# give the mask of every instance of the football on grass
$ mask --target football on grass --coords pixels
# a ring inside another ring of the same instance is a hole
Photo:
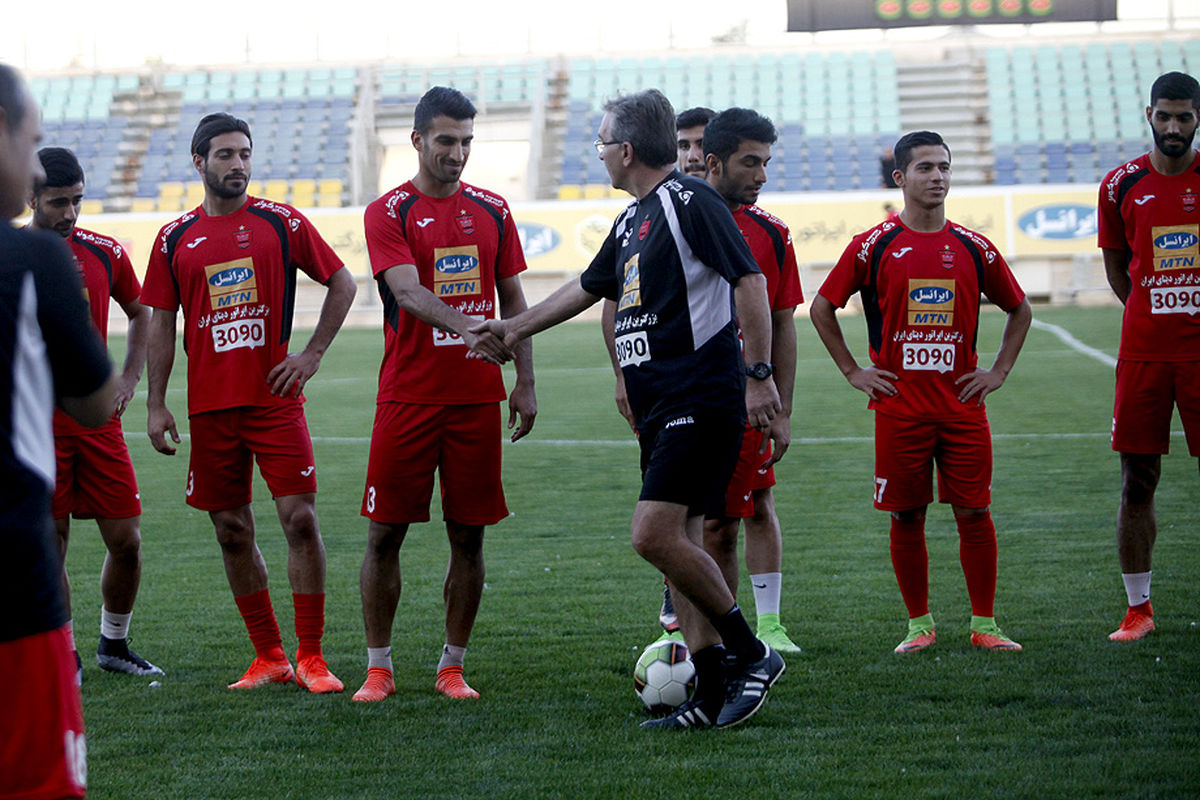
[[[687,646],[682,642],[660,641],[652,644],[643,651],[636,664],[634,674],[635,689],[648,710],[655,713],[662,713],[678,707],[690,697],[695,685],[695,671]]]

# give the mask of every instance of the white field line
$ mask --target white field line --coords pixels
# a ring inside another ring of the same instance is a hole
[[[1111,368],[1115,368],[1117,363],[1116,359],[1104,352],[1082,342],[1065,329],[1059,326],[1041,321],[1034,317],[1032,321],[1032,327],[1049,332],[1073,350],[1090,357],[1102,363]]]

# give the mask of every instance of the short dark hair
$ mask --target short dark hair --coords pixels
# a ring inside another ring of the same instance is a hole
[[[726,163],[730,156],[737,151],[743,141],[748,140],[771,145],[778,139],[773,123],[753,110],[735,107],[723,111],[715,115],[708,123],[703,136],[703,150],[706,155],[711,154],[716,156],[722,163]]]
[[[207,115],[201,119],[196,128],[192,139],[191,148],[192,155],[199,155],[207,160],[212,138],[226,133],[239,132],[245,134],[253,146],[253,142],[248,123],[225,112],[218,112]]]
[[[474,119],[477,113],[476,106],[460,91],[451,87],[434,86],[423,95],[417,105],[414,112],[413,130],[423,135],[430,129],[433,119],[437,116],[445,116],[456,121]]]
[[[648,167],[661,168],[675,163],[677,150],[675,113],[668,99],[658,90],[650,89],[635,93],[621,96],[605,102],[604,111],[612,116],[611,136],[613,141],[627,142],[632,146],[636,158]]]
[[[62,188],[84,183],[84,172],[74,153],[70,149],[59,147],[46,147],[38,151],[38,157],[45,173],[45,179],[35,187],[35,193],[40,194],[41,190],[47,188]]]
[[[1190,75],[1176,71],[1163,74],[1157,78],[1152,85],[1150,93],[1150,105],[1154,107],[1159,99],[1174,100],[1190,100],[1193,108],[1200,108],[1200,83]]]
[[[718,114],[715,111],[706,107],[694,107],[680,112],[676,118],[676,129],[681,130],[706,125]]]
[[[893,154],[895,162],[895,169],[903,173],[912,161],[914,149],[921,146],[941,146],[946,150],[948,159],[950,155],[950,149],[943,139],[938,133],[930,131],[915,131],[904,135],[896,143],[893,148]]]
[[[0,63],[0,107],[4,112],[9,129],[14,130],[20,125],[26,113],[30,111],[27,91],[20,75],[15,69],[6,64]]]

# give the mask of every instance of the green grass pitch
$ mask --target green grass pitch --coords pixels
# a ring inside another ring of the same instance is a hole
[[[134,647],[168,671],[161,683],[100,672],[90,657],[98,632],[100,540],[91,522],[74,522],[70,554],[77,638],[85,657],[84,694],[92,798],[486,798],[829,797],[1176,798],[1200,795],[1200,545],[1196,462],[1176,435],[1159,492],[1154,594],[1159,630],[1144,642],[1118,647],[1105,639],[1125,610],[1113,533],[1119,485],[1118,462],[1108,444],[1113,379],[1111,367],[1071,349],[1045,330],[1033,330],[1012,376],[989,403],[995,443],[994,515],[1001,545],[997,619],[1026,649],[1022,654],[974,652],[967,642],[970,613],[949,509],[930,510],[931,601],[940,637],[935,649],[905,658],[890,653],[905,632],[905,614],[888,559],[887,516],[872,509],[872,420],[864,399],[838,375],[806,319],[798,319],[799,363],[792,448],[778,469],[777,503],[785,534],[783,620],[803,648],[752,723],[733,730],[666,735],[638,730],[644,715],[630,677],[637,655],[656,635],[661,581],[629,546],[628,524],[638,487],[637,452],[611,401],[612,379],[596,324],[569,324],[534,339],[540,414],[531,437],[505,450],[505,484],[513,516],[487,532],[487,588],[467,659],[468,680],[483,694],[479,702],[449,702],[432,690],[442,635],[441,587],[447,550],[440,521],[413,527],[402,553],[404,589],[393,638],[398,693],[382,704],[360,705],[349,699],[366,674],[357,577],[367,531],[360,509],[382,336],[378,330],[342,331],[309,388],[307,409],[320,479],[318,510],[328,554],[326,656],[348,689],[342,696],[312,696],[288,685],[235,694],[224,688],[248,666],[253,653],[227,586],[208,516],[184,506],[187,442],[173,459],[154,454],[144,434],[144,392],[125,420],[144,502],[144,577],[133,620]],[[263,484],[256,478],[255,512],[286,648],[295,648],[283,538]],[[1091,346],[1116,355],[1118,309],[1037,309],[1035,317],[1060,325]],[[990,364],[1004,317],[986,312],[981,337],[982,363]],[[865,360],[863,319],[842,321],[855,353]],[[173,388],[169,405],[183,425],[185,394]]]

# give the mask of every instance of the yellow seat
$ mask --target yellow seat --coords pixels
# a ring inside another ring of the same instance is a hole
[[[288,182],[285,180],[276,180],[267,180],[263,192],[264,196],[272,200],[283,202],[287,196],[288,192]]]
[[[334,208],[341,207],[341,198],[340,194],[327,194],[323,193],[317,196],[317,206],[323,208]]]
[[[184,196],[184,204],[189,208],[200,204],[204,198],[205,192],[203,183],[193,181],[186,185]]]
[[[103,202],[98,199],[87,199],[82,201],[80,212],[86,215],[95,214],[99,214],[103,212]]]
[[[262,196],[264,189],[264,185],[261,180],[253,179],[247,183],[247,193],[253,196]]]
[[[340,195],[344,190],[344,185],[341,179],[335,178],[327,178],[319,181],[318,187],[321,195]]]
[[[137,213],[143,213],[152,212],[157,209],[157,203],[154,198],[136,197],[132,199],[131,211]]]
[[[182,206],[182,199],[177,197],[167,198],[159,197],[157,203],[157,209],[161,211],[180,211]]]
[[[568,200],[574,200],[583,198],[583,192],[580,186],[576,185],[564,185],[559,187],[558,196],[559,199]]]
[[[159,197],[164,199],[173,197],[178,198],[183,196],[185,189],[184,184],[180,182],[163,182],[159,184]]]
[[[583,195],[585,199],[602,199],[610,196],[609,187],[604,185],[596,184],[589,184],[583,187]]]
[[[293,192],[291,200],[291,205],[300,208],[310,208],[315,207],[316,203],[315,195],[310,192]]]
[[[294,194],[307,195],[312,195],[316,193],[317,189],[316,180],[304,178],[302,179],[297,179],[292,182],[292,190]]]

